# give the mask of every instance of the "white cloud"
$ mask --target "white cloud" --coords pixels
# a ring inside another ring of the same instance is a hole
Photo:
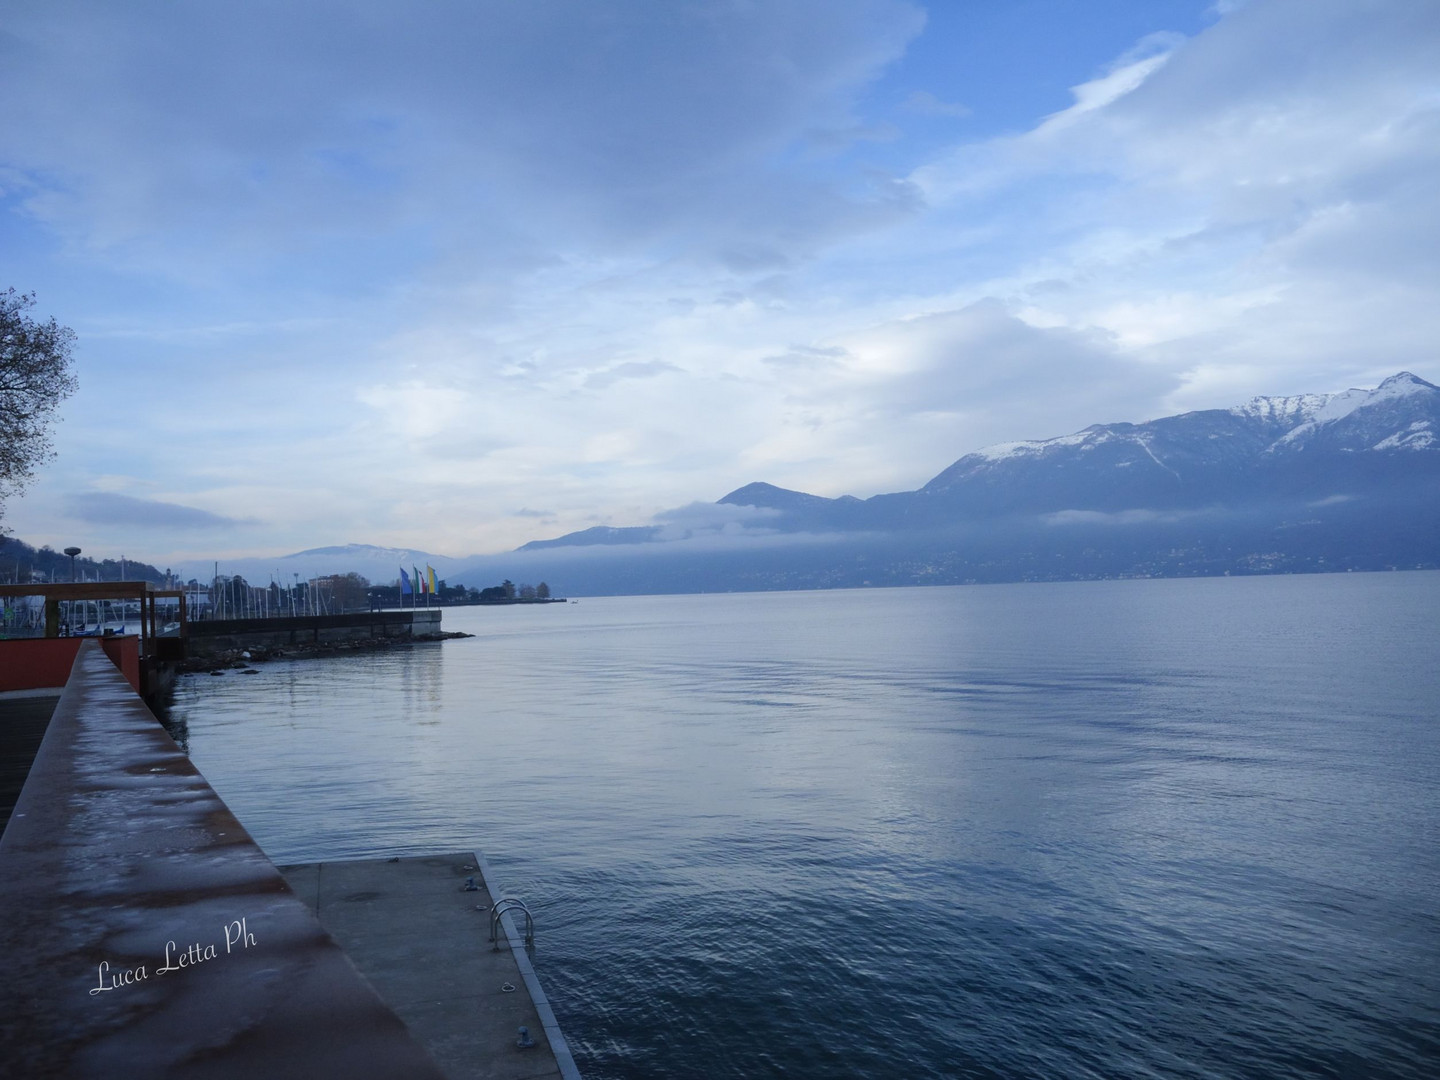
[[[654,538],[658,541],[669,542],[707,537],[733,537],[767,535],[775,531],[769,525],[780,513],[772,509],[716,503],[694,502],[681,507],[663,511],[654,515],[653,521],[661,527]]]
[[[1023,135],[963,148],[912,177],[939,208],[933,217],[970,225],[977,214],[1015,226],[1005,233],[1007,257],[1033,250],[1033,267],[1021,263],[991,284],[1034,324],[1108,333],[1133,360],[1159,366],[1186,384],[1162,402],[1166,409],[1220,405],[1252,395],[1375,380],[1400,368],[1431,363],[1440,319],[1420,296],[1437,285],[1440,198],[1428,179],[1440,164],[1440,82],[1432,59],[1440,47],[1440,11],[1425,4],[1269,1],[1238,8],[1190,42],[1155,42],[1166,51],[1124,66],[1076,89],[1077,104]]]
[[[857,88],[921,29],[922,13],[900,0],[800,1],[779,5],[594,4],[575,9],[544,4],[480,5],[433,0],[404,9],[379,3],[283,5],[261,12],[140,2],[118,9],[103,3],[54,4],[10,13],[0,53],[0,92],[8,103],[0,157],[23,187],[29,212],[89,248],[161,252],[184,246],[188,259],[291,256],[423,230],[474,265],[487,266],[541,243],[584,238],[623,247],[711,219],[729,236],[746,227],[772,233],[803,206],[844,217],[847,199],[800,176],[755,173],[787,141],[811,131],[859,129],[849,105]]]
[[[1160,511],[1148,509],[1133,509],[1115,512],[1070,509],[1042,515],[1041,519],[1044,524],[1053,527],[1092,525],[1115,527],[1173,523],[1188,517],[1200,516],[1203,512],[1197,511]]]
[[[652,378],[670,372],[681,372],[682,369],[671,363],[659,360],[649,361],[628,361],[591,374],[585,377],[583,385],[589,389],[603,389],[623,380]]]
[[[954,144],[921,160],[903,136],[879,145],[883,115],[865,90],[922,27],[918,9],[890,0],[781,4],[588,4],[581,16],[547,5],[288,5],[249,19],[221,6],[35,4],[9,13],[0,62],[8,122],[0,132],[0,201],[9,267],[35,235],[58,239],[52,273],[86,299],[103,280],[111,295],[77,321],[85,368],[47,482],[70,492],[96,489],[88,461],[214,511],[277,523],[277,550],[349,538],[460,552],[498,550],[535,538],[536,521],[512,508],[543,505],[552,534],[601,522],[623,526],[757,479],[833,496],[912,488],[977,446],[1274,394],[1370,385],[1404,367],[1436,380],[1440,262],[1440,7],[1397,0],[1261,0],[1219,9],[1217,22],[1189,40],[1151,35],[1120,57],[1099,57],[1067,108],[1014,135],[977,140],[950,124]],[[68,530],[62,499],[38,490],[9,509],[16,529]],[[116,432],[160,396],[159,426],[188,452],[168,455]],[[919,93],[900,110],[960,120],[964,107]]]

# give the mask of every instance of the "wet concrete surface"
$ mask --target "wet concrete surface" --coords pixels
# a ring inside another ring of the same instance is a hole
[[[86,642],[58,702],[0,845],[0,953],[7,969],[0,983],[0,1058],[5,1074],[19,1077],[290,1078],[440,1078],[442,1072],[360,974],[94,642]]]
[[[315,912],[321,923],[452,1080],[579,1080],[572,1058],[525,955],[523,941],[513,939],[516,924],[501,928],[499,950],[489,940],[489,910],[493,901],[480,860],[469,852],[441,856],[317,863],[280,868],[293,889]],[[523,1049],[516,1045],[520,1026],[525,1026],[536,1046]],[[478,891],[465,891],[466,878],[474,880]]]

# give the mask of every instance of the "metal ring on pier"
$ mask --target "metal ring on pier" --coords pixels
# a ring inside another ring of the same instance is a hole
[[[491,906],[490,913],[489,941],[495,942],[495,950],[500,948],[498,932],[501,916],[516,909],[523,911],[525,916],[525,928],[524,941],[527,946],[534,946],[534,923],[532,914],[523,901],[513,897],[502,897]]]

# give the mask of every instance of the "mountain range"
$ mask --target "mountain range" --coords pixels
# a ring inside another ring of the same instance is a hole
[[[1425,475],[1433,479],[1440,464],[1440,389],[1406,371],[1385,380],[1377,389],[1288,397],[1259,397],[1237,408],[1191,412],[1139,424],[1094,425],[1071,435],[1046,440],[997,444],[962,457],[916,491],[856,499],[826,499],[754,483],[724,496],[720,502],[779,509],[791,525],[894,529],[924,527],[1015,515],[1083,511],[1105,513],[1192,510],[1257,503],[1268,505],[1298,500],[1373,497],[1378,489],[1409,488]]]
[[[872,496],[828,498],[757,482],[732,490],[703,514],[699,505],[654,525],[594,528],[524,545],[509,556],[572,592],[648,592],[1279,572],[1440,567],[1440,387],[1403,371],[1369,390],[1256,399],[1233,408],[1196,411],[1140,423],[1098,424],[1059,438],[998,444],[963,456],[917,490]]]
[[[480,588],[503,580],[548,582],[557,595],[587,595],[1387,569],[1440,567],[1440,387],[1404,371],[1373,389],[1255,399],[1233,408],[1189,412],[1140,423],[1098,424],[1058,438],[997,444],[964,455],[914,491],[832,499],[755,481],[711,503],[696,503],[630,528],[602,526],[525,544],[514,552],[457,559],[428,552],[353,544],[223,563],[219,570],[258,582],[356,570],[376,582],[393,582],[399,566],[431,566],[448,581]],[[212,562],[182,566],[183,575],[209,580]]]

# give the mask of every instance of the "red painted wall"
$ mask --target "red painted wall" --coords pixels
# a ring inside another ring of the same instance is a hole
[[[140,670],[139,639],[138,635],[118,635],[100,639],[102,647],[111,660],[124,676],[136,692],[140,694]]]
[[[21,639],[0,641],[0,691],[60,688],[66,684],[83,637],[47,639]],[[139,639],[133,635],[99,639],[105,652],[135,690],[139,693]]]

